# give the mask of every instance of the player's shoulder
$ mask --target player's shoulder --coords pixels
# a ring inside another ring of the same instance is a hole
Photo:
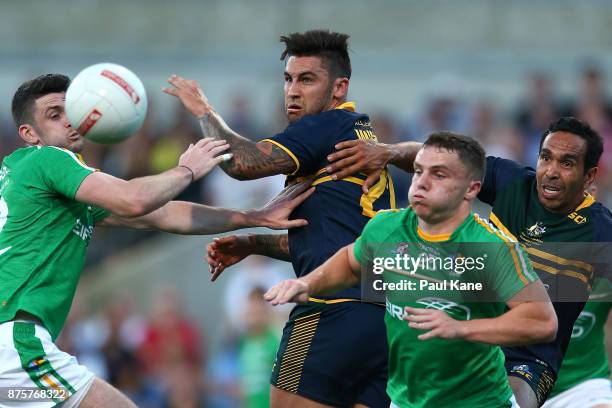
[[[508,235],[503,231],[497,228],[488,220],[476,213],[472,213],[470,222],[467,229],[465,238],[471,242],[506,243],[514,243],[517,241]]]
[[[406,218],[412,210],[411,208],[407,208],[403,209],[386,209],[377,211],[367,224],[369,228],[379,228],[384,227],[385,229],[391,227],[396,224],[403,223]]]
[[[596,234],[595,239],[598,242],[612,242],[612,211],[600,202],[594,202],[589,208],[589,220],[595,227]]]

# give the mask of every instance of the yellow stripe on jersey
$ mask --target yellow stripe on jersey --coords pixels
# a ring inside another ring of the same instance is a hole
[[[526,267],[526,263],[522,256],[517,249],[518,243],[512,234],[503,232],[492,226],[476,214],[474,214],[474,220],[488,231],[494,234],[505,242],[512,257],[516,272],[519,278],[524,285],[528,285],[529,281],[525,275],[524,270]],[[504,225],[500,223],[500,225]]]
[[[561,265],[566,265],[573,266],[586,271],[589,277],[593,275],[593,266],[587,263],[581,261],[568,259],[557,256],[535,248],[531,247],[527,248],[527,252],[532,255],[554,262]]]
[[[356,111],[356,106],[355,102],[344,102],[333,109],[342,109],[354,112]]]
[[[503,232],[505,234],[512,239],[518,242],[518,240],[505,226],[493,212],[492,211],[489,217],[489,218],[496,228]]]
[[[260,141],[263,142],[268,142],[273,144],[280,148],[288,154],[295,163],[296,167],[295,171],[290,174],[289,175],[289,176],[294,175],[297,173],[300,167],[300,163],[297,157],[286,147],[280,143],[271,139],[264,139]]]
[[[386,188],[388,181],[388,175],[387,170],[383,170],[377,183],[371,188],[367,194],[363,194],[360,200],[360,204],[363,209],[362,214],[370,218],[371,218],[377,213],[373,208],[374,202],[382,196]]]
[[[590,194],[586,192],[585,193],[585,197],[583,201],[581,203],[574,211],[575,212],[588,207],[595,203],[595,198]]]
[[[427,241],[432,242],[441,242],[448,241],[453,233],[435,234],[429,234],[424,231],[418,226],[417,227],[417,233],[419,237]]]
[[[543,271],[556,275],[562,275],[576,278],[580,280],[584,283],[590,286],[587,277],[582,274],[581,273],[565,269],[558,269],[548,265],[542,264],[536,261],[532,261],[533,268]]]

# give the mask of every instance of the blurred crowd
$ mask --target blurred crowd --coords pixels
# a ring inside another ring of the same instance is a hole
[[[162,289],[154,298],[155,302],[145,316],[139,313],[127,294],[111,298],[103,311],[89,311],[77,300],[58,344],[61,349],[75,355],[96,374],[123,390],[141,407],[267,407],[269,377],[287,309],[272,311],[261,298],[262,290],[292,274],[289,267],[278,267],[261,258],[251,257],[227,274],[225,318],[222,347],[212,355],[208,353],[207,333],[185,314],[177,293],[171,288]],[[382,143],[393,143],[408,140],[422,140],[433,130],[452,130],[471,135],[484,145],[488,154],[509,158],[535,167],[541,133],[559,116],[572,115],[586,121],[603,136],[605,149],[596,183],[599,200],[610,206],[612,202],[612,101],[605,92],[608,87],[604,73],[595,67],[588,66],[576,77],[576,94],[570,99],[561,98],[552,78],[545,73],[533,72],[525,83],[524,97],[512,106],[500,106],[493,99],[463,99],[449,94],[433,95],[423,101],[421,111],[397,115],[382,111],[369,112],[375,132]],[[197,122],[178,104],[173,119],[164,126],[153,125],[150,116],[138,133],[117,147],[87,143],[83,156],[89,165],[125,179],[157,173],[175,166],[180,153],[201,137]],[[282,188],[283,176],[247,182],[234,181],[218,169],[182,193],[180,199],[227,207],[244,208],[262,205]],[[279,105],[274,123],[261,123],[255,115],[248,97],[236,96],[226,109],[220,109],[229,125],[240,134],[256,141],[281,131],[286,125]],[[93,263],[110,253],[153,234],[99,229],[91,245],[88,262]],[[21,146],[9,117],[0,120],[0,157]],[[406,206],[410,176],[397,169],[392,169],[399,206]]]

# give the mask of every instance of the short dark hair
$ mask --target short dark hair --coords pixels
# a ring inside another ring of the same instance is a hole
[[[42,96],[52,93],[62,92],[66,92],[70,83],[70,79],[67,76],[59,74],[45,74],[27,81],[20,85],[13,97],[11,106],[13,119],[17,127],[21,125],[32,121],[33,108],[35,100]]]
[[[456,152],[462,162],[468,169],[471,176],[475,179],[482,181],[484,177],[486,164],[485,151],[477,141],[470,137],[458,133],[447,131],[440,131],[430,134],[424,143],[423,147],[433,146],[443,148],[451,152]]]
[[[598,133],[585,122],[573,117],[568,116],[561,118],[549,125],[548,129],[543,133],[541,137],[539,150],[541,151],[544,141],[549,134],[556,132],[566,132],[578,136],[586,142],[586,151],[584,161],[584,170],[585,172],[592,168],[597,166],[603,151],[603,139]]]
[[[317,56],[321,58],[332,79],[343,77],[351,78],[351,65],[348,50],[348,41],[349,35],[335,32],[331,32],[328,30],[316,29],[318,30],[310,30],[303,33],[294,33],[280,37],[280,42],[285,43],[285,49],[281,55],[281,60],[285,60],[291,56]]]

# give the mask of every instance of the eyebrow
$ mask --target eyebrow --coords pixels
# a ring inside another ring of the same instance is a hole
[[[578,156],[574,154],[563,154],[560,159],[561,160],[569,160],[578,161]],[[551,155],[553,155],[551,151],[550,150],[546,148],[542,148],[541,153],[539,154],[545,153]]]
[[[311,75],[316,76],[317,74],[313,71],[305,71],[297,74],[298,77],[301,77],[307,75]],[[286,71],[285,70],[284,75],[288,76],[291,76],[291,74]]]
[[[449,172],[451,172],[451,169],[445,165],[433,165],[435,166],[430,166],[429,169],[431,171],[437,171],[441,170]],[[414,163],[413,165],[416,169],[416,167],[423,168],[423,165],[419,163],[415,162]]]

